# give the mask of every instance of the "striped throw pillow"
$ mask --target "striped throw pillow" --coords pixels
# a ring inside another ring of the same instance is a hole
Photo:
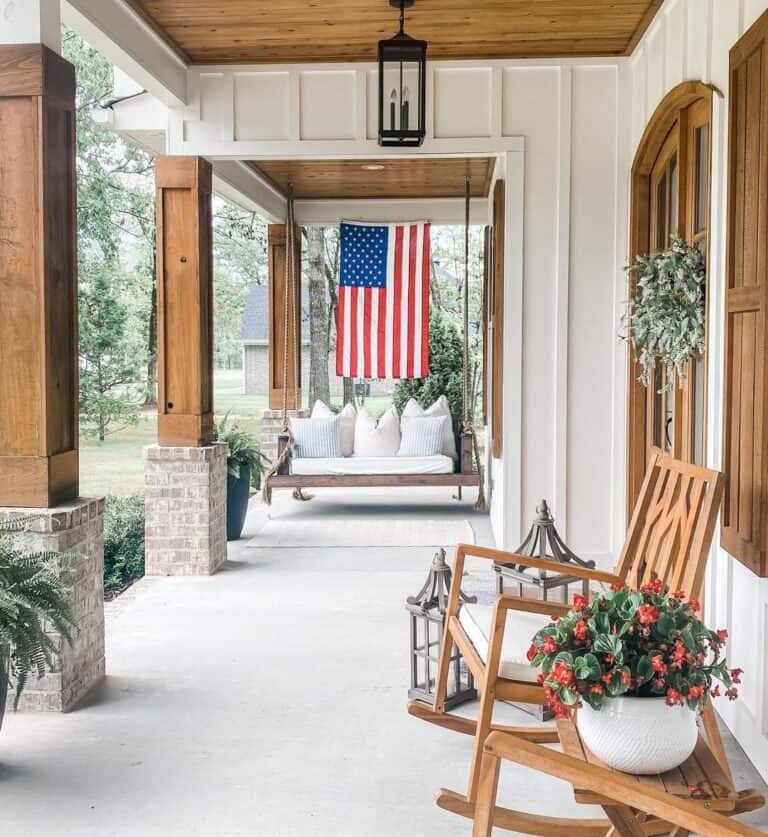
[[[340,429],[340,417],[336,415],[331,417],[299,418],[291,418],[291,426],[294,438],[294,450],[293,455],[297,458],[341,458]]]
[[[401,444],[398,453],[398,457],[430,457],[440,455],[442,451],[444,426],[449,419],[445,416],[436,416],[434,417],[404,417],[402,421],[402,431]]]

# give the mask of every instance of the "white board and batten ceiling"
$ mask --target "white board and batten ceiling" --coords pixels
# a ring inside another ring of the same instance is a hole
[[[708,279],[709,309],[708,336],[708,436],[707,465],[721,467],[724,350],[723,341],[725,270],[725,234],[727,195],[729,49],[768,7],[768,0],[667,0],[630,60],[632,99],[632,144],[635,149],[646,123],[666,93],[682,81],[692,79],[710,83],[724,95],[713,97],[711,230],[716,231],[710,242]],[[729,661],[746,671],[738,702],[720,702],[717,708],[763,776],[768,778],[768,666],[765,650],[768,646],[768,580],[760,579],[717,546],[709,563],[706,587],[706,620],[729,630]],[[720,542],[716,531],[715,544]]]

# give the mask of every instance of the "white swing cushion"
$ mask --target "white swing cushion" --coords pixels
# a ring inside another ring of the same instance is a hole
[[[387,409],[377,421],[363,405],[358,412],[355,426],[354,447],[354,456],[365,458],[388,457],[396,457],[400,444],[400,419],[393,405]]]
[[[503,678],[526,682],[535,682],[540,670],[530,665],[526,655],[533,637],[539,629],[545,626],[552,620],[547,616],[528,612],[509,610],[507,613],[499,673]],[[459,621],[482,660],[487,661],[488,650],[493,616],[493,606],[478,604],[465,604],[460,608]]]
[[[363,457],[353,456],[349,457],[322,459],[294,459],[291,463],[291,473],[295,475],[312,476],[341,475],[359,475],[363,476],[380,475],[451,474],[454,470],[454,463],[449,457],[437,456],[421,458],[385,457]]]

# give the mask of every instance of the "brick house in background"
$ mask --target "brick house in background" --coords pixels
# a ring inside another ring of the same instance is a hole
[[[243,354],[243,390],[245,395],[267,395],[268,335],[268,289],[266,285],[251,285],[243,313],[241,337]],[[302,391],[308,392],[310,358],[309,317],[308,311],[302,305]],[[341,398],[343,394],[343,380],[336,375],[335,346],[329,357],[329,372],[330,390],[332,398]],[[393,382],[386,380],[371,382],[371,395],[390,395],[393,389]]]

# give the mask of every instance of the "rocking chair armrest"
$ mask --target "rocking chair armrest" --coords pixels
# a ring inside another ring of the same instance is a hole
[[[735,835],[754,837],[764,832],[727,818],[690,799],[668,793],[653,785],[637,782],[636,777],[619,773],[552,749],[526,741],[510,733],[492,732],[486,740],[484,751],[491,760],[504,759],[564,780],[580,789],[587,790],[616,801],[617,806],[625,806],[636,809],[679,827],[687,832],[692,831],[717,837],[731,837]],[[488,798],[478,800],[478,805],[487,806]]]
[[[535,613],[550,616],[565,616],[570,609],[570,605],[558,602],[515,596],[508,594],[499,594],[496,598],[496,606],[506,611],[511,610],[521,612]]]
[[[585,580],[608,584],[623,583],[623,579],[613,573],[582,567],[576,564],[559,562],[554,560],[533,556],[525,556],[497,549],[473,545],[459,544],[457,548],[457,557],[475,557],[490,560],[504,564],[516,564],[537,569],[548,570],[560,574],[564,573]]]

